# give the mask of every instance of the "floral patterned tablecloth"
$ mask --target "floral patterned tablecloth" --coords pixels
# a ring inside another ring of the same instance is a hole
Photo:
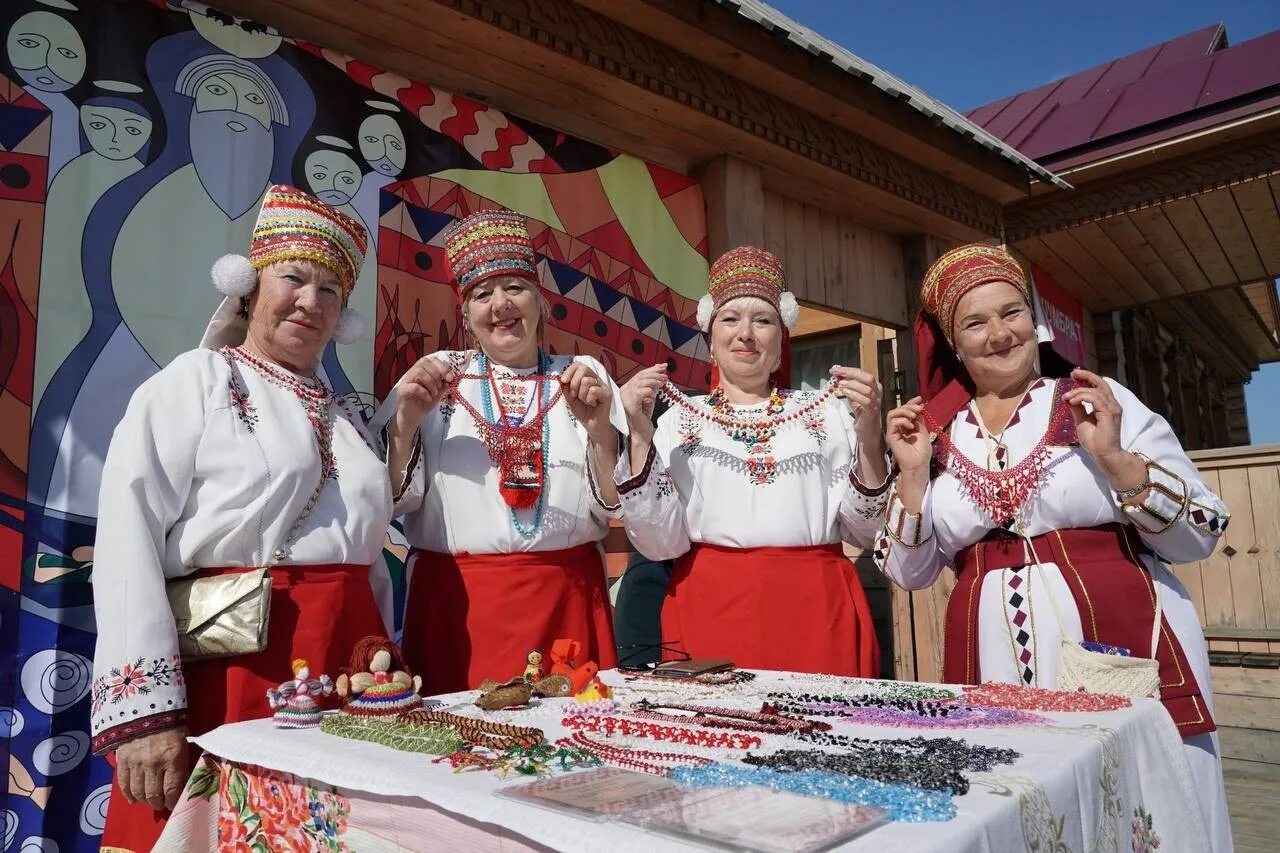
[[[426,755],[398,752],[379,745],[335,738],[317,730],[277,730],[266,719],[225,726],[196,740],[206,752],[193,773],[156,851],[412,851],[432,849],[501,850],[665,851],[689,849],[678,842],[622,823],[592,823],[492,795],[499,787],[519,782],[483,772],[455,773]],[[1176,728],[1158,701],[1141,699],[1131,708],[1098,713],[1045,713],[1046,723],[996,729],[911,729],[839,724],[837,731],[859,737],[957,736],[976,743],[1015,748],[1023,758],[990,773],[970,773],[971,791],[955,799],[958,815],[947,823],[889,823],[842,846],[840,850],[999,851],[1140,853],[1207,850],[1203,820]],[[559,700],[547,700],[542,707],[520,712],[521,722],[542,727],[550,739],[562,734]],[[736,700],[743,707],[758,705],[760,692],[790,686],[788,673],[763,673],[751,693]]]

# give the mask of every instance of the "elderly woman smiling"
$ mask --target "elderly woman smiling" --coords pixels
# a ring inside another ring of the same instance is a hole
[[[1018,262],[1002,248],[976,244],[957,248],[938,259],[924,277],[917,335],[921,386],[929,400],[915,399],[888,414],[887,441],[899,468],[876,557],[886,575],[908,589],[931,586],[946,565],[954,565],[958,581],[947,602],[944,680],[953,683],[1003,682],[1052,688],[1060,685],[1065,663],[1080,660],[1080,652],[1123,649],[1123,657],[1157,660],[1160,699],[1178,726],[1205,805],[1206,824],[1218,850],[1232,846],[1211,709],[1208,655],[1196,611],[1181,583],[1164,563],[1197,561],[1209,557],[1228,521],[1227,509],[1204,483],[1167,423],[1118,383],[1079,369],[1057,380],[1041,376],[1029,284]]]
[[[186,737],[235,721],[269,715],[264,694],[290,672],[291,660],[306,657],[320,674],[337,671],[359,638],[386,630],[368,578],[393,510],[386,468],[367,442],[361,420],[316,376],[321,356],[331,338],[358,338],[360,319],[344,308],[362,263],[367,236],[360,225],[317,199],[288,186],[270,188],[254,229],[249,258],[227,256],[214,265],[215,282],[226,295],[198,349],[183,354],[138,388],[114,434],[103,470],[93,576],[98,633],[91,709],[94,750],[115,754],[116,776],[103,845],[128,849],[150,850],[185,781],[190,759]],[[271,589],[265,649],[215,658],[182,651],[165,583],[192,578],[212,579],[215,586],[266,567]]]
[[[584,658],[611,668],[615,654],[600,542],[619,509],[611,472],[618,456],[619,428],[626,426],[615,386],[602,365],[590,356],[550,355],[541,344],[550,307],[538,288],[537,259],[524,216],[508,210],[487,210],[461,219],[446,233],[445,248],[462,309],[462,321],[475,350],[436,352],[408,369],[378,417],[387,419],[388,463],[405,517],[405,532],[414,549],[404,631],[404,654],[431,694],[473,688],[486,678],[507,679],[522,672],[530,648],[548,652],[555,639],[580,640]]]

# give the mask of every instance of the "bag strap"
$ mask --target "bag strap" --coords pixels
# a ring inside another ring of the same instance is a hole
[[[1156,576],[1156,572],[1153,570],[1148,573],[1150,577],[1153,589],[1154,605],[1154,615],[1151,644],[1151,658],[1156,659],[1157,655],[1160,630],[1162,623],[1161,585]]]
[[[286,532],[283,540],[270,554],[269,560],[270,564],[280,563],[289,557],[292,546],[300,536],[304,525],[317,504],[329,478],[328,473],[322,464],[319,482],[306,503]],[[242,396],[247,397],[242,375],[234,357],[225,346],[220,352],[227,364],[231,374],[230,380],[236,387],[236,392]],[[333,421],[332,407],[336,401],[331,391],[325,407],[325,422],[322,428],[328,432],[329,440],[332,441]]]
[[[1152,584],[1154,597],[1154,614],[1152,631],[1150,659],[1156,659],[1158,647],[1159,635],[1162,622],[1162,606],[1160,585],[1153,570],[1147,572]],[[1044,586],[1048,593],[1052,607],[1059,625],[1060,635],[1064,633],[1065,622],[1058,600],[1051,583],[1045,581]],[[1041,565],[1030,537],[1025,532],[1020,523],[1017,523],[1017,531],[1024,541],[1024,546],[1027,550],[1027,555],[1032,562],[1028,564],[1037,566]]]

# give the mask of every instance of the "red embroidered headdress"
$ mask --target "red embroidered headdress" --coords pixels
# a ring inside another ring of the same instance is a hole
[[[476,212],[454,223],[447,232],[444,240],[447,257],[455,288],[460,297],[471,287],[489,278],[500,275],[512,275],[538,282],[537,261],[526,218],[522,215],[506,209],[496,209]]]
[[[926,403],[926,419],[932,429],[945,427],[972,396],[971,380],[954,353],[954,315],[957,306],[964,295],[978,286],[997,281],[1005,281],[1017,288],[1030,305],[1031,299],[1026,274],[1015,258],[1005,248],[979,243],[959,246],[945,253],[931,265],[921,284],[922,309],[916,319],[914,329],[919,389]]]
[[[782,263],[775,255],[763,249],[750,246],[741,246],[725,252],[711,266],[708,278],[708,292],[699,302],[697,313],[698,322],[703,331],[709,330],[711,319],[722,306],[733,299],[745,297],[759,298],[775,308],[786,329],[792,328],[798,317],[798,306],[793,294],[786,290],[785,276]]]

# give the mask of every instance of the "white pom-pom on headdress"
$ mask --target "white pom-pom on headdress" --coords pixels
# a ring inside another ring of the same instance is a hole
[[[701,297],[698,303],[696,317],[700,329],[704,332],[709,331],[711,321],[715,312],[714,300],[709,293]]]
[[[229,297],[241,297],[249,295],[257,285],[257,271],[246,256],[236,254],[228,254],[219,258],[212,267],[211,275],[213,283],[220,292]]]
[[[789,330],[793,328],[798,320],[799,316],[799,307],[796,299],[793,293],[789,291],[784,291],[780,294],[779,305],[779,311],[780,317],[785,327]]]
[[[357,310],[349,306],[343,308],[334,333],[334,340],[340,344],[347,345],[353,344],[363,338],[367,330],[367,326],[364,316]]]

